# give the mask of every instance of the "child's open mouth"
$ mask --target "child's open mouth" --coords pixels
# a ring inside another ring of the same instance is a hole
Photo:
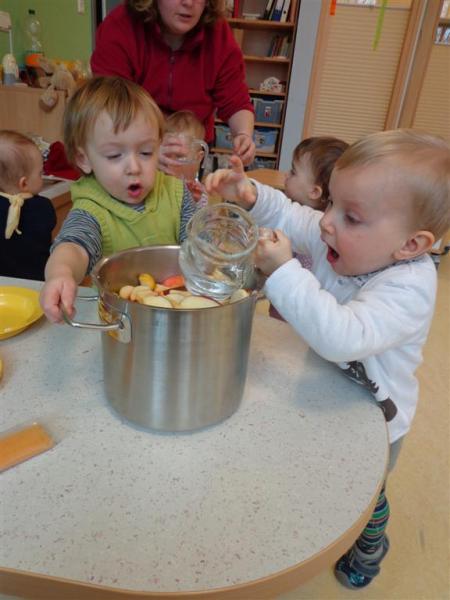
[[[330,264],[334,264],[338,259],[339,258],[339,254],[332,248],[329,246],[328,245],[327,260],[328,260]]]
[[[138,198],[142,192],[142,188],[140,184],[132,184],[127,187],[128,192],[128,195],[132,198]]]

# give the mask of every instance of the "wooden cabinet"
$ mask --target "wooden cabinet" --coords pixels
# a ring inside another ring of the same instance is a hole
[[[286,99],[289,92],[289,84],[296,29],[297,25],[298,5],[296,0],[291,0],[288,17],[285,22],[241,17],[227,19],[233,30],[235,37],[243,52],[246,72],[246,78],[256,111],[255,129],[256,155],[257,166],[274,168],[278,166],[281,143],[283,133]],[[227,125],[216,119],[216,142],[213,153],[230,153],[230,149],[225,147],[222,135]],[[260,84],[270,77],[275,77],[282,82],[282,91],[260,91]],[[256,14],[263,14],[267,2],[263,1],[257,6]]]
[[[62,122],[66,99],[66,92],[58,91],[58,102],[52,110],[46,113],[39,105],[39,99],[44,91],[43,89],[20,86],[8,86],[0,85],[0,129],[12,129],[26,135],[31,134],[40,135],[49,143],[62,139]]]

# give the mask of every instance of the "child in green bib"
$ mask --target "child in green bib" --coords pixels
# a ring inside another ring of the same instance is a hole
[[[163,116],[153,99],[138,85],[118,77],[98,77],[89,80],[79,87],[69,101],[64,116],[64,138],[67,156],[85,175],[71,187],[73,207],[54,242],[45,272],[46,282],[41,293],[41,305],[48,319],[53,322],[61,322],[61,302],[71,316],[74,312],[74,301],[78,285],[101,257],[129,248],[138,246],[179,244],[185,238],[185,226],[197,207],[182,181],[157,170],[159,149],[164,127]]]

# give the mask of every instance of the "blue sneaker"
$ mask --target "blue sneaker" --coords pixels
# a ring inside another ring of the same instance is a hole
[[[359,589],[367,586],[380,571],[380,564],[389,549],[389,540],[385,535],[382,546],[374,553],[370,554],[362,552],[356,544],[345,554],[339,559],[335,566],[335,576],[341,584],[350,589]]]

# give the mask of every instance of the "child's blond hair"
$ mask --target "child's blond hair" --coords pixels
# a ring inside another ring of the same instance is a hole
[[[0,130],[0,190],[5,192],[9,189],[17,186],[21,177],[28,177],[33,169],[33,163],[31,159],[32,152],[39,151],[36,145],[31,139],[20,133],[10,130]]]
[[[64,140],[67,157],[71,163],[76,164],[76,159],[79,149],[84,149],[88,138],[100,113],[104,110],[111,119],[116,133],[121,130],[126,130],[138,114],[142,114],[153,125],[157,128],[159,141],[161,141],[164,127],[164,118],[158,106],[148,93],[137,84],[119,77],[94,77],[82,83],[71,97],[65,110],[63,124]]]
[[[335,168],[339,170],[371,165],[380,162],[388,162],[398,168],[398,173],[410,190],[415,212],[414,216],[416,225],[420,229],[430,231],[436,239],[441,238],[450,227],[450,144],[442,138],[426,133],[409,129],[396,129],[372,134],[352,144],[336,162]]]
[[[193,136],[194,138],[204,140],[205,134],[205,128],[203,125],[192,111],[184,110],[180,110],[170,115],[166,118],[165,129],[166,133],[185,133]]]

